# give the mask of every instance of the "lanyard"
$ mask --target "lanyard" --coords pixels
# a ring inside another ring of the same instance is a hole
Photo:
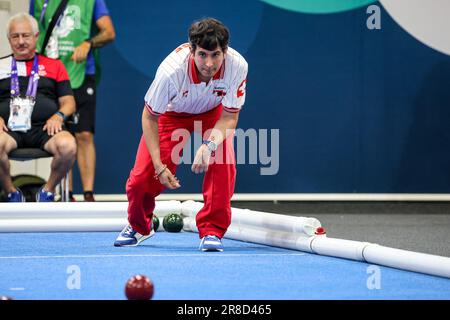
[[[39,22],[42,23],[42,21],[44,18],[45,14],[48,4],[49,0],[45,0],[45,4],[44,2],[40,17]]]
[[[49,1],[50,0],[45,0],[45,4],[44,2],[43,6],[40,16],[39,23],[42,23],[43,20],[46,12]],[[56,25],[58,25],[59,26],[63,15],[59,15]]]
[[[34,58],[33,64],[30,76],[26,93],[26,97],[31,97],[35,101],[36,97],[37,90],[39,78],[38,67],[38,55],[36,54]],[[20,92],[18,72],[16,60],[13,55],[11,66],[11,98],[20,97]]]

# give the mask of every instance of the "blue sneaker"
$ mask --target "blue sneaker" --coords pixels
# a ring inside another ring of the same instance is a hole
[[[24,202],[26,201],[24,196],[20,189],[19,188],[15,188],[18,189],[14,192],[9,193],[7,197],[8,197],[8,202]]]
[[[201,241],[199,249],[204,252],[209,251],[223,251],[223,246],[220,238],[216,236],[212,235],[207,235],[201,239]]]
[[[153,236],[155,232],[154,233],[153,226],[149,235],[143,235],[134,230],[131,225],[127,225],[121,232],[114,242],[114,246],[118,247],[125,246],[136,246],[138,245],[145,240]]]
[[[54,202],[55,196],[53,192],[47,191],[44,190],[44,186],[42,186],[36,195],[36,202]]]

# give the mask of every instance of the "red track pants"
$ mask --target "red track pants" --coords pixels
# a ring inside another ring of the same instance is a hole
[[[202,189],[204,200],[204,206],[197,215],[196,220],[200,238],[206,235],[215,235],[222,238],[231,222],[231,209],[230,202],[234,191],[236,172],[233,144],[233,137],[231,134],[218,148],[205,174]],[[128,210],[128,220],[132,227],[138,232],[144,235],[149,234],[153,212],[155,208],[155,199],[165,188],[154,176],[155,170],[143,136],[142,135],[137,154],[135,164],[127,181],[126,190],[129,203]],[[222,112],[222,106],[220,105],[214,109],[205,113],[196,115],[167,112],[159,117],[158,121],[160,144],[160,152],[162,163],[166,164],[173,175],[176,171],[176,164],[181,156],[181,147],[179,153],[172,157],[172,151],[175,147],[180,148],[180,140],[172,141],[172,134],[178,129],[183,129],[190,133],[194,132],[194,125],[196,121],[196,128],[201,121],[202,138],[206,130],[214,127]],[[195,149],[192,160],[196,151]]]

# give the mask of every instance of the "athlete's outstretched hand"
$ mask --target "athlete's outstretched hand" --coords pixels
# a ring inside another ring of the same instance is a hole
[[[205,172],[207,171],[211,156],[211,152],[205,144],[202,144],[197,151],[194,160],[191,170],[196,174]]]
[[[178,179],[174,176],[168,168],[166,168],[159,176],[159,180],[162,185],[169,189],[176,189],[180,187],[182,187],[181,186]]]

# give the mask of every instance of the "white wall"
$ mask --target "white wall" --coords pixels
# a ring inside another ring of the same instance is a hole
[[[29,7],[29,0],[0,0],[0,57],[4,56],[10,53],[9,44],[6,35],[6,24],[9,17],[19,12],[23,11],[27,12]]]
[[[446,0],[435,0],[431,1],[415,0],[380,0],[383,6],[397,23],[405,30],[415,38],[430,47],[445,54],[450,55],[450,43],[449,39],[450,23],[449,14],[450,16],[450,1]]]

